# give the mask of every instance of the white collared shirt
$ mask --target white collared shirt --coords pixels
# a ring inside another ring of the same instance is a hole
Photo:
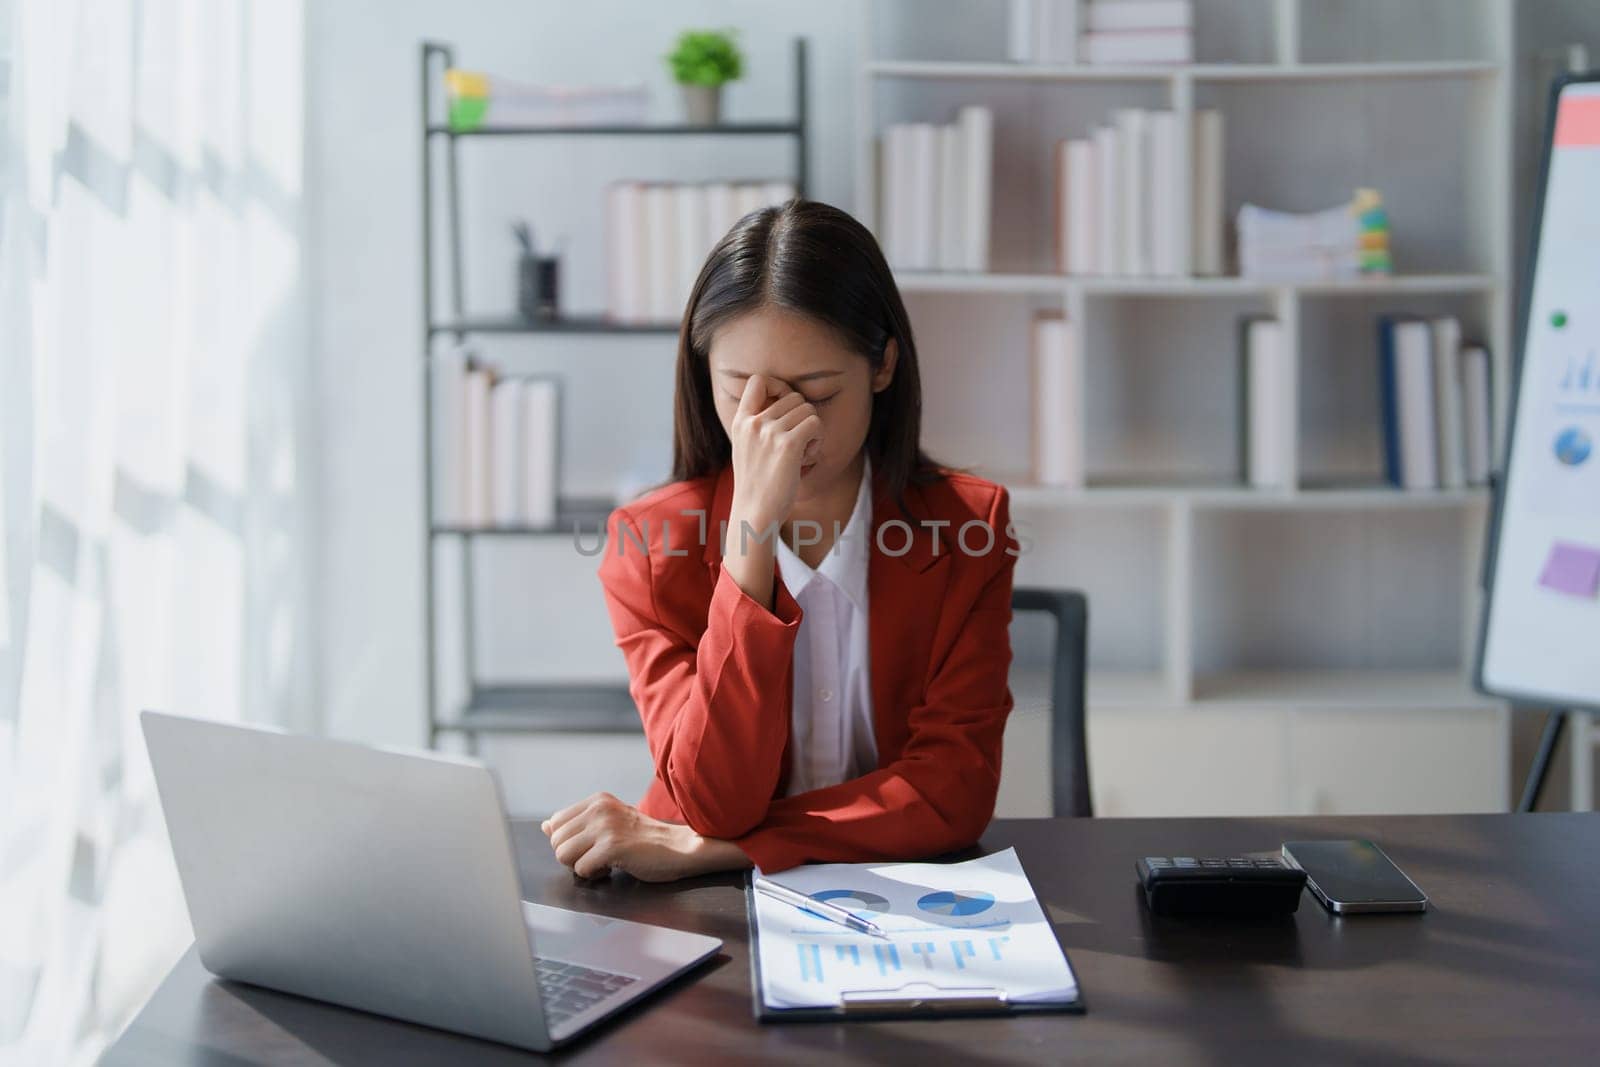
[[[869,670],[868,617],[868,577],[872,502],[870,460],[865,460],[855,506],[838,539],[814,571],[779,539],[775,551],[783,583],[803,612],[794,647],[790,763],[787,796],[829,786],[866,774],[877,767]]]

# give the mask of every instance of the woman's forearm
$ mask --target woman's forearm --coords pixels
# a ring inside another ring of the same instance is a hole
[[[770,611],[773,606],[776,527],[760,525],[762,520],[747,518],[744,510],[736,507],[730,513],[724,548],[723,565],[740,588],[754,601]]]
[[[748,856],[732,841],[695,834],[696,840],[690,848],[688,869],[684,876],[689,876],[749,868],[752,864]]]

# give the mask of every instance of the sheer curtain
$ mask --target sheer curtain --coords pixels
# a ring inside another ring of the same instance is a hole
[[[89,1062],[120,1028],[191,937],[136,716],[146,706],[210,717],[307,727],[310,662],[304,624],[308,599],[307,335],[302,220],[303,37],[301,0],[1,0],[5,117],[0,132],[0,576],[0,1063]]]

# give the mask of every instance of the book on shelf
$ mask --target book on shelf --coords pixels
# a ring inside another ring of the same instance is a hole
[[[939,173],[938,178],[937,239],[939,243],[936,259],[942,266],[962,262],[962,241],[964,237],[962,210],[963,169],[959,127],[952,125],[937,127]]]
[[[989,269],[991,220],[994,123],[992,110],[978,106],[966,106],[959,109],[957,119],[960,132],[960,146],[963,180],[961,216],[963,228],[959,269],[983,273]]]
[[[1034,403],[1033,448],[1033,478],[1040,485],[1068,488],[1082,488],[1085,484],[1085,463],[1082,422],[1083,400],[1083,371],[1079,346],[1073,324],[1058,312],[1042,312],[1035,315],[1031,324],[1031,368]]]
[[[436,498],[428,504],[434,508],[438,521],[449,524],[462,522],[471,511],[468,481],[469,462],[466,423],[469,347],[458,345],[437,353],[430,369],[434,401],[432,411],[432,467]]]
[[[1103,31],[1118,32],[1134,31],[1191,30],[1193,23],[1193,0],[1111,0],[1104,2],[1089,0],[1082,15],[1084,28],[1091,32]]]
[[[1181,126],[1178,112],[1119,108],[1108,123],[1094,128],[1087,138],[1058,142],[1055,153],[1055,255],[1058,271],[1085,275],[1175,277],[1187,274],[1222,274],[1222,211],[1223,121],[1219,112],[1208,109],[1193,113],[1192,165],[1187,172],[1181,164]],[[1186,200],[1189,208],[1189,250],[1186,264],[1182,238]]]
[[[1077,62],[1077,45],[1079,34],[1079,0],[1008,0],[1008,57],[1012,62],[1069,64]]]
[[[1462,348],[1463,407],[1464,435],[1466,443],[1465,467],[1467,484],[1475,486],[1488,485],[1492,471],[1491,410],[1491,379],[1489,353],[1483,345],[1469,344]]]
[[[515,526],[522,519],[521,496],[522,485],[517,461],[524,449],[523,402],[522,381],[518,379],[501,379],[491,385],[488,425],[491,438],[488,467],[491,503],[490,518],[494,526]]]
[[[1461,348],[1461,329],[1458,319],[1446,316],[1431,319],[1429,324],[1434,356],[1435,424],[1440,484],[1444,489],[1459,489],[1465,487],[1465,464],[1464,405]]]
[[[620,265],[640,263],[643,254],[644,242],[644,207],[642,186],[633,182],[614,182],[607,187],[606,230],[607,268],[607,308],[609,317],[619,322],[636,322],[646,319],[647,302],[643,270],[624,268]]]
[[[1089,274],[1116,275],[1123,273],[1120,231],[1122,214],[1121,149],[1117,130],[1108,124],[1094,128],[1091,146],[1097,176],[1098,216],[1094,221],[1082,220],[1077,224],[1093,227],[1095,260]]]
[[[1085,64],[1106,66],[1127,65],[1172,65],[1190,63],[1193,59],[1193,35],[1188,29],[1151,29],[1122,31],[1091,31],[1082,36],[1079,47],[1081,59]]]
[[[905,185],[911,221],[907,249],[909,257],[908,265],[920,269],[934,269],[943,265],[938,262],[939,240],[938,214],[939,192],[938,145],[940,128],[932,123],[917,123],[912,125],[910,148],[911,170]]]
[[[1289,461],[1291,432],[1288,354],[1280,321],[1267,316],[1245,316],[1239,322],[1239,372],[1240,420],[1239,466],[1242,479],[1254,489],[1283,489],[1291,486],[1293,477]]]
[[[675,234],[682,235],[675,243],[676,261],[673,266],[675,310],[681,315],[707,256],[715,244],[710,228],[709,217],[709,197],[704,187],[689,185],[676,185],[672,187],[676,219]]]
[[[1145,222],[1149,273],[1163,277],[1174,277],[1184,274],[1179,228],[1183,225],[1183,200],[1190,195],[1190,183],[1184,181],[1179,160],[1179,115],[1173,111],[1151,111],[1147,117],[1148,154]]]
[[[1453,489],[1487,484],[1490,476],[1492,428],[1488,351],[1478,343],[1463,344],[1459,321],[1449,315],[1429,318],[1397,314],[1380,316],[1378,321],[1379,387],[1385,478],[1402,489]]]
[[[1094,271],[1097,260],[1099,189],[1093,141],[1072,140],[1058,142],[1056,167],[1057,239],[1057,272],[1069,274],[1088,274]]]
[[[555,522],[559,492],[559,385],[554,379],[522,379],[522,396],[521,509],[522,521],[530,525],[548,525]]]
[[[1222,113],[1214,108],[1195,111],[1191,147],[1193,155],[1193,184],[1191,257],[1193,274],[1205,276],[1219,276],[1225,273],[1225,253],[1224,126]]]
[[[461,435],[462,445],[460,452],[462,468],[457,474],[461,495],[457,506],[456,521],[466,525],[479,526],[488,525],[492,520],[491,460],[493,445],[491,426],[490,394],[492,387],[492,374],[487,368],[470,359],[463,364],[464,381],[462,389],[463,402],[457,426],[450,431]]]
[[[615,181],[606,188],[607,314],[612,321],[625,324],[672,323],[679,321],[698,274],[712,249],[744,215],[787,200],[795,196],[795,185],[786,181],[766,181],[683,183]]]
[[[888,262],[898,270],[987,272],[989,265],[990,219],[992,194],[993,116],[988,108],[971,106],[958,109],[954,122],[945,126],[927,122],[891,124],[882,137],[880,189],[881,242]]]
[[[1142,109],[1126,108],[1115,111],[1114,117],[1119,149],[1120,186],[1122,190],[1120,218],[1115,223],[1121,246],[1119,257],[1123,273],[1132,276],[1151,275],[1151,192],[1154,186],[1151,164],[1149,113]]]
[[[1193,58],[1193,0],[1009,0],[1007,14],[1007,57],[1011,62],[1053,64],[1152,64],[1189,62]]]
[[[880,140],[879,198],[880,244],[887,260],[892,266],[908,261],[910,224],[909,197],[902,195],[889,195],[889,190],[900,186],[911,171],[911,123],[899,123],[888,126]]]
[[[674,189],[669,183],[656,183],[645,187],[645,238],[643,242],[648,321],[665,322],[674,319],[674,306],[682,307],[689,294],[681,289],[678,274],[678,246],[679,236]],[[683,234],[682,238],[687,242],[693,235]]]
[[[437,520],[445,525],[478,528],[549,524],[554,521],[557,507],[559,446],[558,385],[554,379],[504,375],[469,349],[461,348],[442,354],[435,363],[435,482],[440,488]]]
[[[1008,0],[1007,19],[1007,57],[1010,61],[1023,63],[1034,62],[1038,37],[1037,14],[1039,0]]]

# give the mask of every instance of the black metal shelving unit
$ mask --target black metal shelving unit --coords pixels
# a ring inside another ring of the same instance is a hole
[[[794,41],[794,119],[786,122],[732,122],[716,124],[556,125],[502,127],[457,131],[438,119],[442,101],[439,75],[456,64],[453,46],[430,41],[421,44],[422,292],[425,543],[425,630],[428,739],[431,748],[444,733],[461,734],[474,751],[479,734],[537,732],[638,732],[641,724],[625,685],[548,683],[487,684],[479,680],[475,665],[474,545],[481,538],[537,537],[571,533],[576,522],[589,531],[610,512],[612,500],[561,497],[555,521],[547,526],[472,526],[438,521],[434,469],[434,345],[442,337],[459,343],[474,335],[677,335],[679,323],[618,323],[601,314],[574,315],[534,322],[512,315],[472,315],[464,309],[458,146],[480,138],[697,137],[755,136],[792,138],[795,145],[795,189],[805,197],[808,165],[807,108],[807,43],[800,37]],[[465,701],[441,715],[438,675],[436,542],[446,538],[460,540],[462,646],[468,693]],[[442,179],[445,203],[445,243],[449,261],[448,314],[435,308],[435,177]]]

